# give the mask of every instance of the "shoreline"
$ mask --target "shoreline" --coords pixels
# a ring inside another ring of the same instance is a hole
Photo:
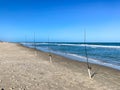
[[[92,64],[92,75],[94,72],[94,76],[90,80],[88,76],[86,63],[77,61],[63,57],[53,54],[52,55],[52,64],[49,60],[49,58],[48,53],[47,53],[20,45],[21,44],[9,43],[0,43],[0,55],[1,53],[0,60],[0,74],[1,72],[0,79],[0,88],[2,88],[5,90],[118,90],[118,89],[120,85],[120,71],[115,69],[110,68],[98,65]],[[37,55],[35,54],[37,51]]]
[[[120,71],[120,68],[119,67],[109,63],[102,63],[98,61],[100,60],[96,61],[98,62],[92,61],[92,59],[89,59],[89,64],[92,65],[97,65],[108,68],[114,69]],[[70,60],[76,61],[82,63],[86,63],[84,64],[88,63],[84,61],[83,58],[78,58],[73,56],[73,57],[69,55],[64,56],[66,55],[64,54],[57,53],[53,52],[50,52],[51,54],[59,56],[66,58]],[[41,52],[48,53],[48,52],[43,50],[37,49],[36,50]],[[21,44],[20,45],[27,48],[29,48],[33,49],[35,48],[28,47]],[[93,59],[93,60],[94,60],[95,59]]]

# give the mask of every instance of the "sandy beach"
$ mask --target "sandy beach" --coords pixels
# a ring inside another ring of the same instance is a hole
[[[0,90],[120,90],[120,71],[110,68],[98,65],[91,64],[92,68],[92,73],[95,73],[91,80],[89,79],[87,71],[87,67],[86,63],[80,62],[73,60],[68,59],[64,57],[56,55],[52,55],[52,62],[49,61],[49,58],[48,53],[43,52],[28,48],[25,47],[18,44],[12,43],[0,43]]]

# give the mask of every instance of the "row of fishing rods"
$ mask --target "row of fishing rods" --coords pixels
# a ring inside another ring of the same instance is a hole
[[[91,80],[92,77],[91,72],[91,68],[88,58],[88,56],[86,44],[86,30],[84,30],[84,39],[85,51],[86,63],[87,65],[88,75]],[[48,54],[50,63],[52,63],[52,55],[50,49],[50,40],[48,35]],[[37,47],[36,42],[36,35],[34,31],[34,46],[33,44],[35,51],[35,56],[37,56],[37,50],[36,52]],[[27,43],[27,37],[25,35],[25,43]]]

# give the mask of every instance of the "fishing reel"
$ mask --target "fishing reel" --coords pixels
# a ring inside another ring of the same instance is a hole
[[[49,54],[50,57],[53,57],[51,56],[53,55]]]

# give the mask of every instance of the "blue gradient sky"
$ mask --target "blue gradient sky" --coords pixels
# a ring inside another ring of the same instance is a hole
[[[81,42],[83,41],[83,37],[84,29],[86,29],[87,33],[87,41],[92,42],[120,42],[120,0],[0,0],[0,39],[6,41],[25,41],[25,36],[27,36],[27,40],[29,41],[33,41],[34,31],[36,34],[36,40],[39,41],[47,41],[49,36],[51,41],[77,41]]]

